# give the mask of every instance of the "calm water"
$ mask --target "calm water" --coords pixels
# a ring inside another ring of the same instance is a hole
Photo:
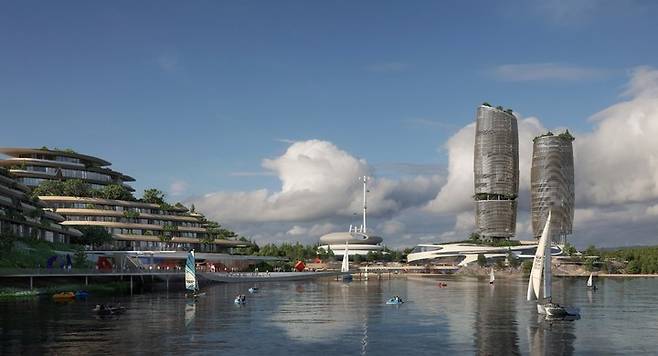
[[[583,288],[585,279],[556,279],[554,283],[554,300],[581,307],[582,320],[570,322],[547,322],[537,318],[534,304],[525,301],[526,285],[524,280],[497,280],[495,286],[489,286],[485,280],[444,278],[448,288],[438,288],[436,279],[405,279],[358,281],[347,284],[330,280],[260,284],[261,292],[250,296],[246,290],[250,285],[214,285],[206,288],[208,295],[193,305],[188,305],[181,292],[162,292],[110,299],[93,299],[61,305],[48,300],[0,302],[0,355],[11,355],[45,353],[58,354],[165,354],[292,355],[329,354],[333,355],[486,354],[500,355],[519,354],[645,354],[658,352],[658,279],[615,279],[599,280],[599,291],[589,292]],[[125,315],[113,320],[98,320],[90,311],[94,304],[108,301],[119,302],[130,308]],[[391,295],[399,295],[408,302],[401,306],[384,305],[385,300]],[[240,307],[233,304],[233,296],[239,292],[247,294],[248,304]]]

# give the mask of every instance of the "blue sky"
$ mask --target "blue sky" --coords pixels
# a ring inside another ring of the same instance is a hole
[[[356,157],[366,160],[382,176],[400,177],[436,169],[439,175],[447,169],[448,155],[442,148],[448,139],[473,120],[476,105],[486,101],[512,108],[524,117],[537,116],[546,128],[567,127],[579,133],[592,130],[588,117],[618,102],[629,81],[629,71],[638,66],[658,67],[658,47],[654,45],[658,26],[655,16],[658,5],[650,1],[555,1],[411,1],[216,1],[168,2],[163,1],[63,2],[0,2],[0,146],[34,146],[67,147],[110,160],[116,169],[137,178],[136,189],[155,186],[168,191],[173,182],[183,182],[186,187],[176,198],[181,199],[219,191],[280,190],[280,179],[262,169],[261,160],[281,156],[292,142],[314,139],[325,140]]]

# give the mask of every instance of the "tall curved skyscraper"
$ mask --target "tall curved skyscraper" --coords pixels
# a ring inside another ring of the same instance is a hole
[[[494,108],[485,103],[477,109],[474,161],[474,197],[476,204],[476,224],[479,234],[487,239],[509,238],[515,235],[517,201],[519,182],[518,137],[517,121],[511,110],[505,110],[501,107]]]
[[[552,218],[554,235],[552,240],[562,243],[566,243],[566,236],[572,233],[575,197],[574,184],[574,166],[572,142],[574,138],[567,130],[564,134],[554,135],[550,132],[534,139],[531,173],[531,205],[533,236],[539,239],[550,208],[552,208]]]

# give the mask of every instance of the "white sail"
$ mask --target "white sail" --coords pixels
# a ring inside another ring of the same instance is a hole
[[[544,289],[543,298],[551,298],[552,294],[552,264],[551,251],[552,237],[550,223],[551,216],[551,212],[549,210],[549,214],[545,228],[542,235],[546,234],[545,244],[544,249],[545,254],[544,263]]]
[[[345,249],[343,259],[342,261],[341,272],[349,272],[349,264],[348,249],[348,245],[346,242]]]
[[[489,283],[493,283],[495,281],[495,277],[493,268],[491,268],[490,273]]]
[[[587,283],[587,287],[592,287],[593,285],[593,273],[590,273]]]
[[[529,301],[534,300],[539,298],[541,285],[542,274],[544,267],[546,240],[550,238],[550,227],[551,213],[550,210],[541,237],[538,243],[528,284],[527,299]],[[549,249],[549,256],[550,254],[550,247]]]
[[[368,278],[368,265],[365,266],[365,270],[364,279],[367,280],[368,280],[369,276]]]
[[[196,279],[195,262],[194,250],[191,250],[188,255],[186,262],[185,269],[185,285],[187,290],[192,291],[198,291],[198,284]]]

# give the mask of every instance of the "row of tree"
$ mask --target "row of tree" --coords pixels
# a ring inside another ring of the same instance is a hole
[[[658,273],[658,247],[652,247],[630,248],[619,249],[614,251],[609,251],[601,252],[602,259],[606,262],[611,262],[615,261],[624,263],[627,265],[624,269],[626,273],[635,274],[654,274]]]
[[[64,196],[87,197],[120,200],[135,201],[133,194],[125,186],[118,184],[109,184],[100,189],[95,189],[88,183],[80,179],[68,179],[66,180],[45,180],[32,190],[32,197],[45,196]]]

